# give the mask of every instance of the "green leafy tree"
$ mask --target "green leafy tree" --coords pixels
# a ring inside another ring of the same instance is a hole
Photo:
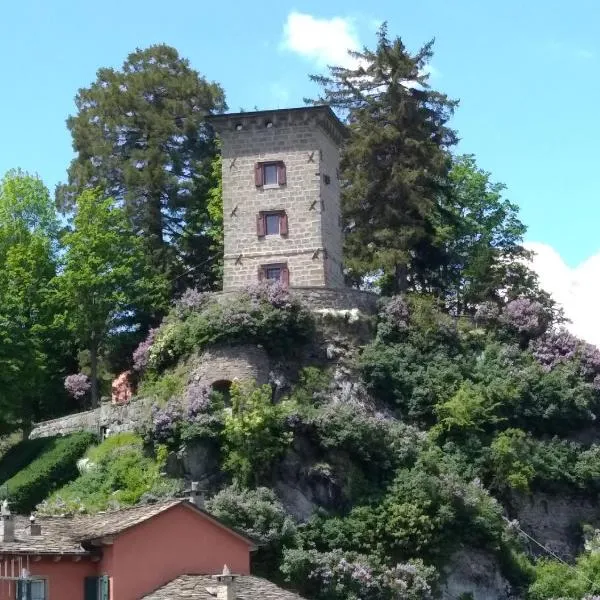
[[[204,119],[207,114],[222,111],[226,107],[222,88],[218,84],[205,81],[173,47],[156,45],[143,50],[137,50],[128,56],[121,69],[103,68],[98,71],[96,81],[87,88],[80,89],[76,97],[77,114],[67,120],[76,155],[68,170],[68,184],[57,189],[57,201],[65,210],[72,206],[74,198],[84,189],[99,188],[125,206],[137,233],[141,235],[156,271],[166,272],[182,284],[209,285],[212,279],[210,255],[212,239],[207,232],[211,226],[207,206],[211,180],[212,162],[216,152],[214,134]]]
[[[26,431],[31,423],[62,408],[60,400],[65,398],[60,380],[68,358],[68,341],[62,332],[53,327],[53,296],[49,286],[56,272],[58,223],[50,194],[40,179],[19,171],[10,171],[0,183],[0,402],[2,406],[2,419],[4,426],[22,426]]]
[[[81,349],[88,349],[90,360],[91,394],[93,406],[98,403],[98,360],[100,352],[108,337],[122,323],[123,319],[144,307],[164,307],[166,285],[163,278],[154,274],[144,253],[143,243],[130,226],[124,209],[119,207],[112,198],[104,198],[100,190],[87,190],[78,197],[72,230],[65,234],[63,241],[65,247],[64,268],[55,283],[63,312],[60,316],[60,321],[74,332]]]
[[[408,52],[400,38],[389,40],[386,25],[379,30],[377,48],[353,53],[357,64],[355,68],[331,67],[329,76],[311,76],[323,89],[323,97],[319,99],[346,114],[350,135],[342,154],[341,168],[343,209],[346,228],[346,259],[352,279],[359,281],[366,275],[383,271],[391,280],[391,288],[395,293],[408,287],[412,253],[417,245],[433,235],[433,216],[437,209],[438,198],[445,188],[450,162],[447,150],[456,143],[456,134],[446,125],[457,103],[445,95],[431,89],[428,83],[427,66],[432,56],[433,42],[429,42],[414,54]]]
[[[272,391],[269,385],[257,386],[250,383],[242,383],[234,382],[231,387],[231,413],[226,415],[223,432],[223,440],[225,461],[224,467],[240,485],[258,484],[261,479],[269,475],[271,465],[286,449],[292,441],[292,433],[285,430],[285,418],[288,413],[289,403],[285,401],[276,404],[272,404]]]

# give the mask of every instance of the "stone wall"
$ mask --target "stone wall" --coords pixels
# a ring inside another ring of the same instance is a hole
[[[312,311],[329,310],[339,310],[337,311],[357,309],[366,314],[376,314],[378,309],[379,295],[370,292],[348,288],[342,289],[335,289],[319,287],[290,287],[290,293]],[[215,292],[214,295],[217,301],[234,298],[237,291],[227,291],[223,292]]]
[[[242,346],[220,347],[212,348],[203,353],[193,376],[197,381],[201,381],[211,385],[219,381],[254,380],[260,385],[268,383],[269,379],[270,365],[268,356],[264,349],[255,345],[240,345]]]
[[[84,412],[69,415],[59,418],[39,423],[34,427],[30,435],[31,438],[48,437],[58,435],[64,435],[83,430],[90,431],[100,434],[104,430],[110,429],[111,434],[126,431],[133,431],[146,417],[150,409],[150,402],[144,399],[139,399],[123,405],[115,405],[108,403],[102,404],[99,408]]]
[[[343,286],[343,275],[341,263],[342,243],[339,216],[339,187],[337,181],[338,152],[335,144],[321,126],[318,119],[326,112],[307,108],[302,110],[275,111],[271,114],[259,113],[246,113],[214,122],[222,140],[224,227],[224,290],[238,289],[257,280],[260,267],[269,264],[286,264],[289,271],[290,284],[296,286]],[[257,216],[264,211],[285,211],[288,222],[288,235],[257,236]],[[285,185],[255,186],[255,164],[259,162],[273,162],[284,161],[286,168],[286,181]],[[325,174],[330,183],[324,186]]]

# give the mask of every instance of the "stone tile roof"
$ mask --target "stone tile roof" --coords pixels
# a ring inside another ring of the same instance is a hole
[[[183,575],[148,595],[144,596],[142,600],[215,600],[217,582],[213,577],[205,575]],[[245,575],[236,577],[235,584],[235,600],[304,600],[298,594],[285,590],[266,580],[258,577]]]
[[[186,499],[175,499],[163,502],[136,506],[129,508],[104,512],[93,515],[83,515],[55,517],[38,516],[35,522],[41,526],[41,536],[31,536],[29,532],[29,517],[15,516],[15,542],[0,542],[0,554],[10,553],[19,554],[90,554],[89,545],[86,549],[86,542],[100,538],[117,534],[141,523],[177,505],[182,504],[200,512],[213,521],[219,523],[216,518],[193,506]],[[245,539],[252,548],[253,542],[235,531],[228,528],[236,535]]]

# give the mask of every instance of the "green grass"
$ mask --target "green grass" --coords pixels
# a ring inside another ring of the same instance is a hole
[[[49,498],[38,507],[38,511],[43,514],[94,513],[108,508],[135,505],[145,494],[157,497],[171,497],[177,491],[179,485],[176,481],[168,479],[162,475],[166,456],[163,450],[159,448],[158,457],[150,456],[145,453],[142,438],[132,433],[122,433],[111,436],[99,445],[89,449],[86,454],[87,466],[80,476],[52,494]]]
[[[5,452],[0,460],[0,485],[2,485],[37,458],[40,454],[52,444],[54,438],[38,438],[34,439],[23,440],[12,446]]]

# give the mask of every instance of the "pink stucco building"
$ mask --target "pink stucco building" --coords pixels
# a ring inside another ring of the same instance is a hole
[[[144,598],[212,598],[228,600],[256,597],[247,590],[263,589],[262,597],[289,599],[298,597],[250,574],[250,553],[255,546],[251,540],[224,525],[208,513],[186,500],[173,500],[90,516],[56,517],[41,517],[32,522],[26,517],[14,516],[4,507],[0,516],[0,600],[140,600]],[[189,586],[199,586],[199,595],[189,595]],[[225,564],[234,576],[222,575]]]

